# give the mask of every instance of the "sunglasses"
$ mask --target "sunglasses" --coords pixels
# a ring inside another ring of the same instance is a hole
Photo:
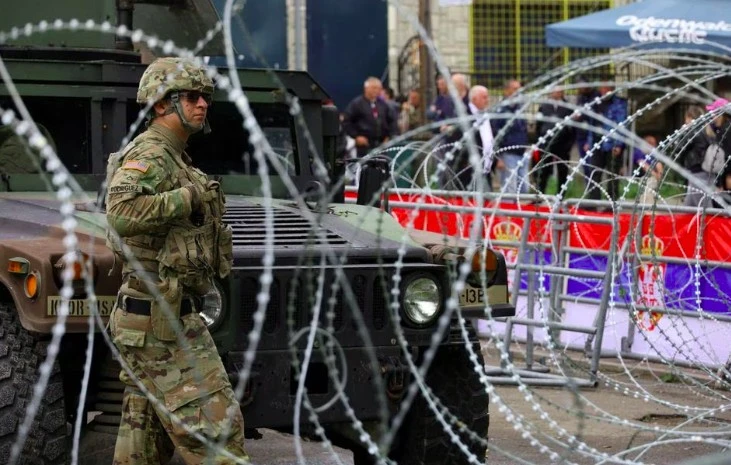
[[[212,103],[212,95],[207,93],[203,93],[198,91],[179,91],[178,94],[180,98],[185,100],[189,103],[196,104],[201,97],[206,103],[209,107]]]

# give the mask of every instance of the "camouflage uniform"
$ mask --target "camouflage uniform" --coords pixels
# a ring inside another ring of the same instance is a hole
[[[231,268],[231,230],[221,222],[224,200],[217,183],[209,181],[204,173],[192,167],[183,142],[172,131],[153,121],[149,128],[127,146],[108,171],[107,222],[134,255],[144,271],[136,270],[112,240],[110,244],[123,261],[123,284],[110,320],[110,328],[114,342],[131,371],[161,404],[162,408],[151,403],[127,372],[122,370],[120,378],[127,386],[123,397],[122,416],[114,457],[114,465],[141,465],[166,463],[176,447],[187,464],[230,464],[236,461],[214,452],[187,432],[182,425],[206,438],[213,444],[221,441],[221,431],[228,431],[223,447],[237,458],[248,459],[244,449],[244,421],[226,372],[207,328],[196,311],[180,316],[183,300],[210,291],[213,276],[224,277]],[[138,101],[160,98],[153,87],[165,81],[170,90],[195,90],[212,93],[212,82],[199,70],[187,64],[180,72],[178,60],[167,58],[152,63],[141,80]],[[130,300],[148,302],[149,315],[131,312]],[[178,79],[163,81],[168,73],[183,75]],[[172,414],[180,421],[177,425],[171,418]],[[151,294],[149,286],[158,291]]]

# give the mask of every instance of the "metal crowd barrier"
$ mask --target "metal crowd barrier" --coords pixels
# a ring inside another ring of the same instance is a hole
[[[611,351],[603,350],[602,345],[612,283],[612,272],[584,270],[569,267],[571,254],[582,254],[608,257],[607,268],[619,258],[617,253],[619,242],[619,214],[609,217],[566,213],[571,206],[599,206],[607,208],[613,205],[608,201],[569,199],[559,203],[555,213],[494,207],[484,208],[465,206],[418,203],[418,209],[422,211],[435,211],[447,213],[493,215],[503,218],[519,218],[524,220],[521,237],[517,241],[491,240],[493,246],[517,248],[518,256],[515,264],[508,267],[514,271],[511,297],[514,305],[520,295],[526,299],[526,315],[506,319],[503,341],[508,351],[513,342],[522,342],[525,346],[525,367],[517,371],[522,383],[531,385],[558,386],[569,384],[583,387],[596,385],[600,358],[609,356],[633,359],[667,362],[662,357],[633,352],[632,346],[637,330],[636,321],[630,316],[627,326],[627,335],[622,338],[620,350]],[[551,373],[547,367],[537,365],[534,359],[536,344],[534,333],[535,328],[543,328],[554,343],[560,340],[561,331],[587,334],[583,349],[590,359],[588,379],[573,378]],[[569,226],[573,223],[612,225],[609,251],[569,246]],[[593,304],[598,308],[592,325],[584,326],[562,323],[566,302]],[[602,281],[602,292],[600,299],[573,296],[566,293],[566,281],[571,278],[588,278]],[[476,199],[475,193],[467,191],[445,191],[414,189],[393,189],[390,194],[407,196],[426,194],[440,198],[457,197],[469,200]],[[536,284],[538,273],[542,273],[551,279],[547,298],[548,307],[545,319],[535,318],[538,306]],[[615,301],[613,307],[695,318],[703,318],[698,313],[662,307],[650,307],[639,304],[632,305]],[[661,263],[688,263],[684,258],[642,255],[639,246],[632,256],[633,282],[637,284],[639,277],[639,260]],[[529,242],[529,234],[532,220],[551,220],[551,242]],[[547,198],[532,195],[483,194],[485,201],[511,201],[545,202]],[[493,384],[515,384],[513,377],[501,367],[489,367],[487,375]],[[698,213],[698,208],[658,204],[655,213]],[[613,203],[616,212],[637,212],[638,218],[652,214],[648,211],[638,211],[638,204],[634,202]],[[536,256],[549,248],[553,249],[553,263],[546,265],[536,265]],[[414,209],[414,203],[395,200],[392,196],[389,205],[391,209]],[[706,209],[700,214],[729,217],[729,212],[717,209]],[[518,325],[526,326],[526,334],[523,340],[515,337],[513,329]],[[731,263],[705,260],[701,263],[727,269],[731,268]],[[731,316],[716,314],[712,317],[718,321],[731,322]],[[676,365],[697,367],[698,363],[674,361]],[[520,285],[524,273],[527,277],[527,289],[523,292]]]

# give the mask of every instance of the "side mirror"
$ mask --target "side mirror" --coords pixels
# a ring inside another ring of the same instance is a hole
[[[382,156],[374,156],[365,159],[362,163],[361,172],[359,180],[358,194],[356,203],[360,205],[369,205],[373,201],[373,206],[389,211],[388,200],[388,186],[391,181],[391,175],[390,168],[391,162],[390,158]]]

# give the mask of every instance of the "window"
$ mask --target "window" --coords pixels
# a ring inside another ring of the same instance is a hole
[[[37,126],[55,149],[61,160],[72,174],[91,174],[91,159],[90,100],[85,98],[51,97],[24,97],[23,101]],[[25,138],[16,137],[9,127],[3,127],[0,131],[0,170],[7,174],[37,173],[43,171],[38,164],[38,154],[33,155],[27,152],[27,146]],[[0,106],[4,109],[13,109],[16,115],[20,114],[10,99],[1,99]]]
[[[553,68],[582,57],[604,54],[608,50],[566,49],[547,48],[545,44],[545,25],[566,20],[611,7],[611,0],[474,0],[472,9],[473,73],[475,83],[483,84],[492,89],[501,88],[505,81],[512,78],[528,81]]]
[[[249,141],[249,133],[243,126],[243,117],[232,102],[214,102],[209,111],[208,118],[213,132],[207,135],[199,133],[190,138],[188,151],[196,166],[208,174],[243,174],[256,175],[259,168]],[[263,104],[252,103],[251,108],[260,127],[263,131],[279,162],[289,175],[298,175],[299,171],[294,131],[293,119],[286,104]],[[268,173],[274,173],[274,166],[268,162]]]
[[[209,175],[258,175],[258,167],[252,147],[249,142],[249,133],[243,126],[243,118],[233,103],[214,101],[208,112],[208,120],[212,130],[209,134],[197,133],[190,137],[186,151],[191,157],[195,166]],[[251,108],[258,123],[274,152],[277,159],[289,175],[294,176],[300,174],[300,169],[295,140],[295,133],[293,119],[286,104],[273,104],[251,103]],[[139,107],[136,103],[130,102],[128,109],[128,126],[138,117]],[[267,163],[269,173],[276,173],[273,163]]]

